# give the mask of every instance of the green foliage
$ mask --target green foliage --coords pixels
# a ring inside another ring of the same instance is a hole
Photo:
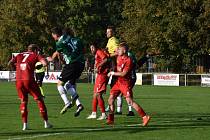
[[[112,1],[112,0],[108,1],[94,0],[63,0],[61,5],[60,3],[56,8],[57,12],[55,14],[58,19],[57,20],[60,25],[64,25],[64,26],[73,28],[75,31],[77,36],[81,37],[84,41],[85,45],[89,44],[92,40],[97,40],[102,44],[100,45],[105,46],[105,30],[107,26],[107,25],[112,24],[110,25],[115,25],[119,24],[121,17],[120,13],[122,9],[119,9],[122,7],[119,0]]]
[[[165,63],[164,67],[172,66],[176,72],[184,72],[181,68],[187,65],[193,68],[195,64],[191,61],[194,61],[196,57],[210,53],[210,5],[209,0],[108,0],[104,1],[98,0],[62,0],[58,1],[52,0],[0,0],[0,50],[6,50],[0,59],[0,66],[5,68],[8,57],[13,52],[17,52],[25,50],[26,46],[32,43],[40,45],[46,54],[51,54],[55,44],[51,37],[50,29],[55,26],[70,27],[74,29],[76,36],[81,37],[86,47],[92,41],[98,40],[101,47],[105,47],[107,40],[105,34],[106,25],[113,25],[117,27],[117,32],[120,39],[128,42],[133,51],[137,52],[137,56],[147,53],[163,54],[160,61]]]
[[[9,50],[6,55],[11,55],[12,52],[19,52],[25,50],[26,46],[32,43],[35,43],[39,45],[43,48],[46,54],[51,54],[54,44],[54,42],[51,37],[50,29],[55,26],[70,27],[74,29],[77,37],[78,36],[83,39],[84,43],[86,46],[92,41],[97,40],[100,42],[101,46],[105,46],[106,41],[105,32],[106,26],[109,24],[115,25],[119,23],[121,15],[120,2],[123,2],[118,0],[113,1],[89,0],[62,0],[58,1],[46,0],[9,0],[2,0],[0,7],[0,41],[1,43],[0,48],[6,48]],[[1,62],[6,59],[2,57],[0,65],[3,65],[5,68],[6,62]],[[112,5],[114,5],[114,9],[112,9]],[[119,10],[116,9],[119,7]]]
[[[172,0],[167,1],[155,0],[146,0],[148,1],[140,0],[142,1],[134,0],[132,1],[124,0],[124,9],[122,15],[126,20],[122,23],[122,27],[120,28],[124,33],[123,35],[124,37],[132,47],[133,49],[140,50],[154,51],[160,53],[165,56],[166,61],[170,60],[169,64],[175,64],[178,60],[180,61],[175,70],[177,72],[182,72],[182,67],[189,64],[192,65],[192,61],[194,57],[208,53],[210,45],[209,42],[209,27],[210,23],[209,21],[210,11],[209,2],[206,0],[180,0],[176,1]]]
[[[11,56],[12,51],[13,52],[19,52],[25,50],[28,45],[32,43],[36,43],[36,44],[40,45],[40,47],[46,46],[50,46],[49,33],[50,25],[48,19],[48,12],[47,3],[50,1],[45,0],[41,0],[37,1],[33,0],[30,1],[26,0],[14,0],[6,1],[8,0],[3,0],[1,3],[0,7],[1,11],[0,19],[0,39],[1,43],[0,48],[6,48],[8,49],[7,56]],[[0,64],[5,66],[5,63]]]

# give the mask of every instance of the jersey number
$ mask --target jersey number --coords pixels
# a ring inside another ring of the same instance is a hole
[[[23,58],[22,62],[25,62],[29,56],[31,54],[23,54],[24,58]]]
[[[74,53],[77,48],[72,41],[67,44],[69,48],[70,47],[72,49],[72,53],[73,51]]]

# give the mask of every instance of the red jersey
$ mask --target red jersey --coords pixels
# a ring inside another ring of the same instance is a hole
[[[120,82],[122,82],[129,81],[127,82],[131,81],[131,78],[132,64],[133,66],[131,58],[128,56],[118,56],[117,59],[117,72],[122,72],[127,71],[127,73],[124,77],[120,77],[119,75],[118,80]]]
[[[45,59],[42,56],[36,53],[32,52],[24,52],[19,54],[11,60],[13,61],[11,62],[16,63],[16,79],[17,81],[22,80],[34,80],[34,74],[35,66],[36,62],[40,61],[41,59]]]
[[[98,73],[108,74],[106,73],[108,73],[108,69],[109,65],[107,63],[103,65],[103,66],[98,68],[98,66],[104,59],[108,58],[108,56],[103,50],[99,49],[96,51],[95,58],[95,67],[99,69],[97,69]]]

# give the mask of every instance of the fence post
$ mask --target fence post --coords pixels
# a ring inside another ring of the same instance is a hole
[[[91,72],[91,84],[94,84],[94,72]]]
[[[187,81],[187,76],[186,75],[188,74],[185,74],[185,86],[187,86],[187,82],[186,79]]]

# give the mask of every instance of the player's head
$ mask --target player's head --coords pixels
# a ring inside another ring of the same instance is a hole
[[[106,32],[107,39],[108,38],[112,38],[110,37],[114,36],[114,27],[112,26],[108,26]]]
[[[62,32],[64,35],[68,35],[72,37],[74,37],[74,33],[73,29],[69,28],[70,27],[65,27],[62,31]]]
[[[98,48],[98,46],[96,42],[94,42],[90,44],[90,49],[92,54],[95,55]]]
[[[36,52],[37,54],[39,47],[37,44],[30,44],[28,47],[28,51],[32,52]]]
[[[120,44],[118,48],[118,54],[119,56],[126,55],[128,51],[128,49],[129,49],[127,44],[124,42],[120,43]]]
[[[55,27],[51,29],[51,31],[53,39],[57,41],[57,39],[58,41],[61,36],[62,36],[63,32],[62,34],[62,29],[59,27]]]

